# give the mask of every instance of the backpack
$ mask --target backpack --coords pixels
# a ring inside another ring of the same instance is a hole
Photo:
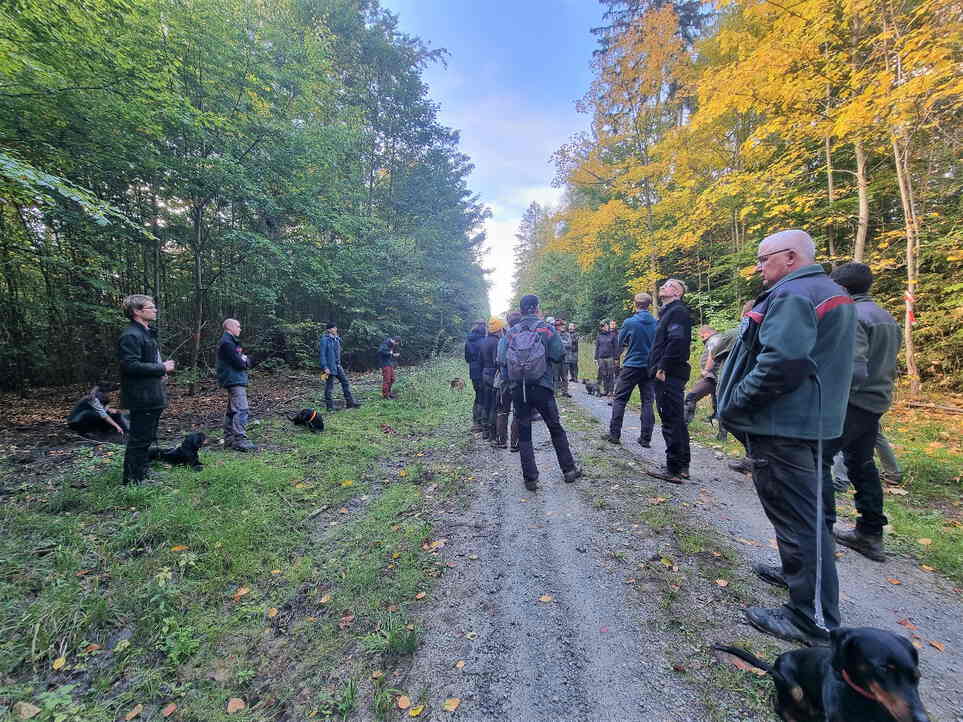
[[[506,360],[509,380],[515,382],[536,382],[544,376],[547,370],[546,350],[537,329],[545,326],[544,322],[538,320],[534,327],[530,328],[520,322],[513,327],[509,333],[507,345]]]

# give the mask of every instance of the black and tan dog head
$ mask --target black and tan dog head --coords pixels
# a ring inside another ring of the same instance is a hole
[[[450,390],[455,391],[455,390],[462,391],[465,387],[465,383],[463,379],[459,378],[455,378],[450,381]]]
[[[917,651],[906,638],[881,629],[871,628],[839,628],[831,632],[832,666],[835,673],[843,682],[863,696],[873,700],[883,707],[898,722],[929,722],[929,717],[918,694],[919,671]]]
[[[291,420],[296,425],[300,425],[305,426],[313,432],[317,433],[324,430],[324,423],[322,415],[316,409],[306,408],[298,412]]]
[[[201,448],[207,444],[207,436],[202,432],[193,432],[186,435],[181,445],[182,448],[190,452],[197,453]]]

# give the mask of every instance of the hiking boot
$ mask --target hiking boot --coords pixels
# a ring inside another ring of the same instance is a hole
[[[646,473],[654,477],[676,484],[684,484],[684,479],[679,471],[670,469],[664,466],[653,469],[646,469]]]
[[[872,535],[861,532],[857,527],[850,530],[834,531],[834,537],[839,543],[852,549],[872,560],[879,562],[884,562],[888,559],[885,554],[882,534]]]
[[[485,426],[482,430],[482,439],[485,440],[489,440],[491,437],[491,433],[489,427]]]
[[[480,424],[476,423],[475,423],[470,427],[470,432],[475,433],[479,432],[483,430],[483,428]]]
[[[903,482],[903,477],[902,472],[881,472],[880,477],[882,482],[890,486],[900,486]]]
[[[577,466],[563,473],[563,478],[566,483],[572,483],[583,476],[582,469]]]
[[[252,452],[257,451],[257,447],[247,439],[244,439],[234,444],[231,448],[237,451],[246,452]]]
[[[603,440],[615,445],[620,445],[621,443],[620,439],[615,437],[608,432],[601,434],[600,438]]]
[[[651,440],[644,440],[642,436],[637,438],[637,443],[643,448],[651,448]]]
[[[696,411],[696,406],[687,404],[685,406],[684,418],[687,425],[691,424],[694,418]]]
[[[777,608],[749,607],[744,610],[744,614],[748,622],[755,628],[763,633],[786,641],[799,643],[809,646],[827,646],[829,642],[829,633],[818,628],[808,629],[802,628],[790,611],[781,607]]]
[[[679,471],[679,475],[684,479],[689,480],[690,478],[689,466],[682,466]]]
[[[518,445],[513,445],[509,447],[510,454],[511,453],[519,453],[520,450]]]
[[[736,461],[729,462],[728,467],[732,470],[747,475],[751,475],[752,471],[752,459],[749,457],[744,457]]]
[[[788,584],[783,573],[781,566],[766,564],[757,562],[751,565],[751,569],[759,578],[767,583],[777,587],[788,589]]]
[[[530,480],[528,479],[524,479],[524,485],[526,490],[532,491],[536,491],[538,487],[538,478]]]
[[[503,440],[500,440],[496,438],[491,441],[492,448],[503,449],[508,448],[508,444]]]

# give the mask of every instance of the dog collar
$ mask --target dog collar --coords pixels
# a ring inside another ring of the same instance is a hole
[[[311,415],[307,422],[307,423],[311,423],[317,415],[317,410],[313,410]]]
[[[850,678],[846,670],[842,668],[842,676],[845,682],[854,690],[861,695],[875,702],[878,702],[877,698],[869,692],[855,684]]]

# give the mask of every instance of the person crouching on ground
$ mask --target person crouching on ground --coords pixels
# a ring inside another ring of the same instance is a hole
[[[346,373],[341,364],[342,344],[336,323],[328,323],[320,344],[320,366],[326,375],[324,395],[327,412],[331,412],[335,410],[332,392],[335,378],[339,380],[345,400],[345,408],[349,409],[360,408],[360,404],[354,400]]]
[[[521,318],[508,335],[506,350],[506,363],[512,388],[514,407],[519,418],[519,444],[522,472],[525,489],[537,491],[539,475],[532,440],[531,417],[534,409],[540,413],[548,428],[565,483],[572,483],[583,475],[573,458],[565,431],[561,424],[557,405],[554,396],[555,378],[564,360],[564,352],[559,335],[539,316],[539,298],[535,295],[529,294],[522,297],[520,304]]]
[[[246,429],[249,413],[247,394],[249,360],[239,344],[241,325],[238,320],[230,318],[225,320],[222,325],[224,330],[217,349],[216,373],[219,385],[226,390],[228,395],[223,427],[224,447],[244,452],[253,451],[257,449],[248,439]]]
[[[93,387],[75,406],[67,418],[67,424],[69,428],[81,434],[108,434],[115,432],[121,435],[126,435],[129,423],[124,414],[111,408],[108,392],[110,388],[103,384],[98,384]]]
[[[398,358],[400,355],[400,339],[396,337],[393,338],[389,337],[380,345],[377,352],[379,367],[381,368],[383,381],[382,386],[382,397],[385,399],[394,399],[398,397],[392,392],[392,387],[395,381]]]
[[[148,325],[157,318],[157,308],[151,296],[136,294],[124,299],[123,308],[130,321],[118,339],[118,356],[121,386],[121,405],[130,412],[130,422],[124,459],[123,484],[141,484],[146,478],[150,444],[156,439],[159,419],[167,403],[163,379],[176,368],[173,360],[162,361],[156,331]]]

